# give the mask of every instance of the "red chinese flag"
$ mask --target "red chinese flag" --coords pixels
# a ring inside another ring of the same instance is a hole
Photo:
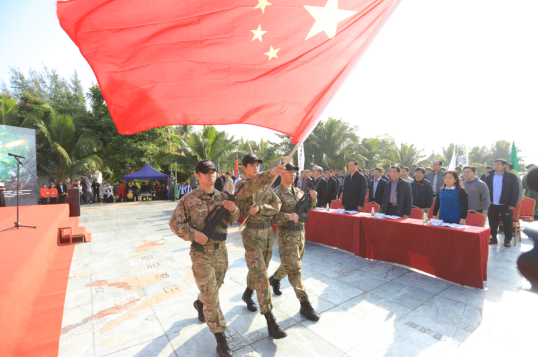
[[[293,142],[301,142],[317,123],[317,116],[328,101],[353,60],[363,49],[384,20],[397,0],[241,0],[229,1],[207,0],[72,0],[57,3],[57,13],[62,27],[78,47],[94,71],[115,124],[121,134],[132,134],[155,127],[182,124],[200,125],[249,124],[269,128],[293,137]]]
[[[238,156],[236,154],[236,161],[234,174],[236,172],[238,172],[239,168],[238,160]]]

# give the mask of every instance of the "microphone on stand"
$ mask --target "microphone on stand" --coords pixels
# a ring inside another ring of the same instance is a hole
[[[7,154],[10,156],[19,158],[24,159],[25,159],[25,157],[9,153]]]

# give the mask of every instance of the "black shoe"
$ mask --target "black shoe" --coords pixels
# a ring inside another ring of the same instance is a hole
[[[256,312],[258,310],[257,309],[256,305],[252,299],[253,290],[247,287],[242,297],[242,299],[247,305],[247,309],[252,312]]]
[[[504,247],[511,247],[511,239],[505,239],[504,242]],[[517,240],[517,237],[516,238]]]
[[[224,333],[214,333],[215,337],[217,341],[217,346],[216,350],[218,354],[218,356],[223,357],[233,357],[233,354],[227,343],[226,337]]]
[[[279,296],[283,294],[282,293],[280,286],[280,280],[275,279],[272,275],[269,279],[269,283],[273,288],[274,295],[275,294]]]
[[[498,242],[497,238],[496,237],[494,238],[492,237],[489,241],[490,246],[492,244],[497,244]]]
[[[267,323],[269,336],[270,336],[276,339],[279,339],[287,337],[287,333],[282,329],[276,321],[276,320],[272,312],[269,312],[264,315],[266,319]]]
[[[205,318],[203,312],[203,303],[198,300],[195,300],[193,304],[194,308],[196,309],[198,313],[198,317],[199,321],[204,322],[205,322]]]
[[[317,321],[320,319],[319,316],[313,308],[308,300],[304,301],[301,301],[300,304],[301,304],[300,313],[302,314],[308,319],[312,321]]]

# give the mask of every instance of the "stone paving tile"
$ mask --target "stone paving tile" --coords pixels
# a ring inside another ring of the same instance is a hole
[[[529,311],[521,309],[538,302],[538,298],[521,290],[528,282],[520,276],[515,264],[520,254],[532,248],[532,243],[524,236],[523,242],[516,247],[489,246],[488,279],[483,290],[458,285],[397,265],[364,259],[332,247],[307,242],[303,270],[303,279],[313,307],[320,313],[321,320],[317,322],[308,321],[299,312],[300,305],[287,278],[281,281],[283,296],[273,295],[274,314],[290,336],[286,339],[274,340],[268,336],[264,316],[248,311],[241,299],[246,283],[247,272],[241,235],[236,225],[230,229],[227,245],[229,257],[229,269],[220,292],[221,307],[229,328],[226,334],[236,356],[352,356],[405,356],[442,357],[511,354],[528,355],[527,340],[532,340],[529,329],[522,329]],[[205,324],[199,322],[192,303],[198,297],[198,288],[193,279],[189,254],[190,245],[169,231],[168,220],[177,203],[156,202],[142,205],[131,204],[109,205],[102,209],[83,209],[80,223],[92,232],[92,243],[75,245],[63,317],[59,356],[216,356],[214,338]],[[268,270],[271,275],[280,266],[276,240]]]

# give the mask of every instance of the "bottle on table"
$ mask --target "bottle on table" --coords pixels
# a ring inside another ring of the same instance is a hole
[[[428,218],[426,213],[424,213],[423,216],[423,225],[427,225],[428,221]]]
[[[372,206],[371,212],[371,216],[374,217],[375,215],[375,211],[373,207]]]

